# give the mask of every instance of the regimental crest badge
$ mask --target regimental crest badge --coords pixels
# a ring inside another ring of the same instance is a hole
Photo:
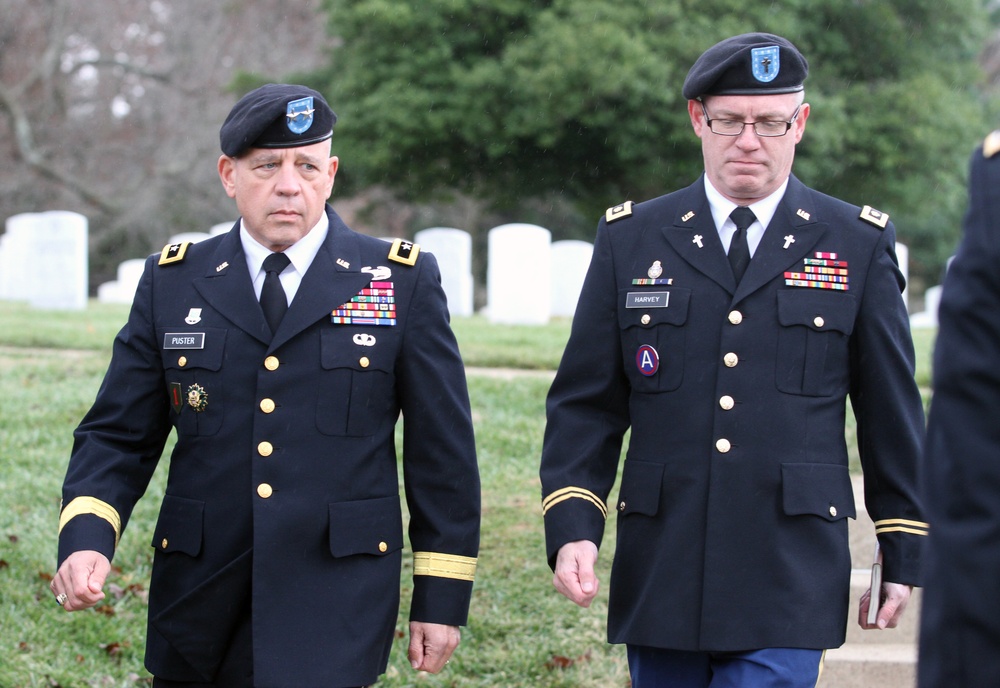
[[[308,130],[312,125],[314,120],[314,98],[311,96],[288,102],[286,113],[288,129],[296,134],[301,134]]]
[[[780,68],[780,52],[778,46],[766,46],[768,47],[754,48],[751,51],[751,63],[753,76],[759,81],[765,83],[773,81],[778,75]]]

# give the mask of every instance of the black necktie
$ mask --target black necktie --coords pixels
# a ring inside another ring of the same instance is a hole
[[[756,219],[754,213],[749,207],[737,206],[732,212],[730,217],[736,225],[736,230],[732,238],[728,254],[730,264],[737,282],[739,283],[750,261],[750,254],[747,237],[747,229]]]
[[[263,261],[263,268],[266,273],[260,296],[260,304],[267,322],[273,334],[277,329],[286,310],[288,305],[285,293],[280,283],[279,274],[290,264],[290,259],[283,253],[272,253]]]

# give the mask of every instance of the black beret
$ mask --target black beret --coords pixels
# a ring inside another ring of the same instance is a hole
[[[685,99],[693,100],[705,95],[766,95],[798,92],[804,89],[803,83],[808,73],[808,64],[805,58],[794,45],[785,38],[767,33],[748,33],[723,40],[705,51],[691,68],[684,82],[682,92]]]
[[[303,86],[284,84],[267,84],[248,93],[240,99],[232,109],[220,130],[220,143],[223,154],[236,158],[251,148],[289,148],[312,144],[331,138],[336,120],[336,115],[319,92]]]

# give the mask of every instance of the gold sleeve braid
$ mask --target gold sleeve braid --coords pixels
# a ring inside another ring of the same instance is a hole
[[[923,536],[928,535],[929,523],[903,519],[885,519],[874,522],[876,535],[893,532],[900,532]]]
[[[579,498],[590,502],[600,510],[604,518],[607,519],[607,507],[604,501],[593,492],[581,487],[571,486],[556,490],[543,499],[542,504],[543,516],[550,509],[557,504],[572,498]]]
[[[477,558],[432,552],[414,552],[414,575],[431,576],[473,582],[475,578]]]
[[[75,498],[61,510],[58,530],[59,534],[69,521],[78,516],[88,514],[96,515],[109,523],[115,531],[115,546],[117,547],[121,533],[121,516],[114,507],[96,498],[87,496]]]

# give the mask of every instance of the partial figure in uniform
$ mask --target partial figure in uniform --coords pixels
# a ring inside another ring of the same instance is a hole
[[[934,527],[929,538],[927,583],[923,598],[919,661],[919,687],[1000,686],[1000,586],[997,579],[1000,568],[1000,422],[996,419],[1000,400],[1000,181],[1000,131],[993,132],[971,156],[969,183],[969,206],[964,222],[964,236],[945,278],[938,315],[939,325],[933,359],[933,395],[929,417],[923,493]]]
[[[195,244],[171,245],[148,259],[127,323],[114,341],[113,357],[95,403],[78,428],[63,488],[57,571],[50,588],[66,611],[84,610],[99,602],[117,544],[137,501],[146,489],[171,430],[177,431],[166,488],[152,540],[155,553],[150,587],[145,662],[156,686],[328,688],[369,685],[385,670],[397,620],[404,535],[394,432],[400,413],[406,419],[401,461],[414,563],[408,658],[415,670],[439,672],[456,647],[467,616],[477,561],[480,511],[480,487],[464,368],[452,330],[435,258],[406,241],[390,243],[351,231],[327,203],[340,160],[330,152],[335,115],[319,92],[298,85],[270,84],[248,93],[233,108],[220,131],[219,176],[242,217],[227,234]]]
[[[917,469],[924,429],[923,408],[914,376],[914,354],[895,251],[895,230],[887,215],[867,206],[862,209],[808,188],[790,173],[811,110],[803,95],[808,63],[795,46],[780,36],[755,32],[726,39],[699,56],[682,86],[694,132],[701,140],[705,171],[691,186],[647,202],[615,205],[598,224],[594,253],[562,361],[549,393],[541,472],[547,551],[557,590],[579,605],[589,606],[599,588],[594,574],[624,434],[631,428],[617,508],[617,545],[611,574],[608,641],[626,644],[634,688],[706,686],[815,686],[825,650],[845,642],[851,572],[847,519],[856,517],[845,435],[847,399],[856,417],[867,507],[884,557],[885,600],[869,625],[867,594],[862,600],[863,627],[895,627],[921,574],[921,548],[928,528],[917,495]]]

